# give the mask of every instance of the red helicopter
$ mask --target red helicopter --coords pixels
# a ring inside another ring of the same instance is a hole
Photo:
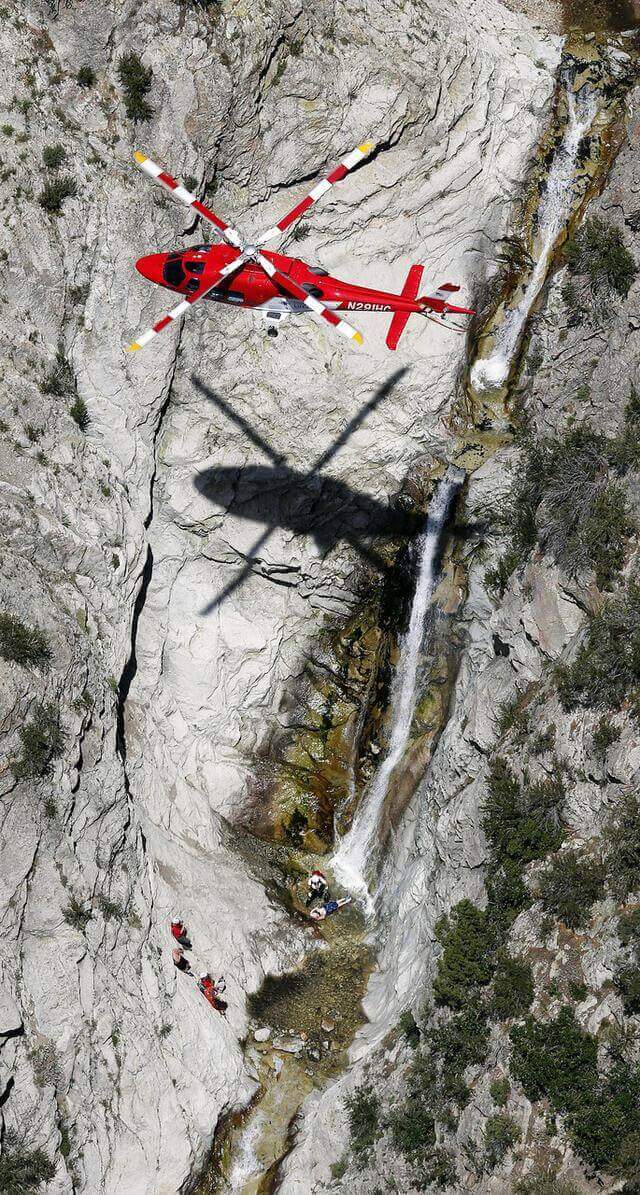
[[[136,351],[205,297],[229,305],[260,310],[274,335],[280,322],[288,316],[308,310],[321,317],[342,335],[362,345],[362,335],[335,312],[342,311],[394,312],[385,343],[394,351],[412,313],[443,320],[450,314],[473,315],[474,310],[450,304],[449,297],[461,288],[450,283],[444,283],[431,295],[417,297],[424,267],[412,265],[400,295],[349,283],[330,277],[324,269],[308,265],[300,259],[273,252],[261,252],[263,246],[286,231],[323,195],[364,158],[374,146],[368,141],[349,153],[330,174],[276,224],[254,242],[246,242],[236,228],[229,225],[145,155],[137,151],[134,158],[144,172],[215,227],[222,241],[173,252],[147,255],[136,261],[136,269],[147,279],[184,296],[182,301],[127,348]],[[465,330],[455,325],[448,325],[458,331]]]

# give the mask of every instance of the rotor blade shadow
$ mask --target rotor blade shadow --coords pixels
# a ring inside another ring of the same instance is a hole
[[[333,443],[314,463],[311,467],[312,472],[319,471],[331,460],[369,415],[379,404],[387,398],[393,389],[408,371],[409,366],[403,366],[392,374],[374,394],[371,398],[349,422]]]
[[[286,464],[286,457],[282,454],[277,453],[271,446],[242,415],[237,412],[218,394],[200,380],[196,375],[192,375],[192,381],[197,390],[209,401],[215,405],[233,422],[243,431],[249,441],[257,447],[277,465]]]
[[[267,529],[254,544],[247,555],[245,564],[236,575],[215,597],[201,612],[203,616],[211,613],[225,601],[236,589],[240,587],[253,571],[253,565],[258,551],[266,542],[271,534],[271,529]]]

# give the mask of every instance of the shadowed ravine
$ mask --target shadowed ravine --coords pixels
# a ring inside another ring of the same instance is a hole
[[[209,1171],[197,1189],[201,1194],[258,1195],[279,1189],[279,1165],[292,1147],[292,1126],[309,1092],[333,1080],[348,1064],[348,1048],[363,1019],[358,1010],[373,962],[371,952],[362,948],[366,932],[369,944],[376,940],[375,902],[368,896],[379,865],[383,864],[387,822],[399,813],[386,814],[385,802],[390,786],[402,787],[404,773],[410,774],[413,791],[424,774],[447,716],[446,702],[442,707],[441,724],[419,756],[419,777],[408,767],[415,711],[433,679],[421,667],[427,618],[434,594],[452,501],[465,473],[473,472],[511,437],[510,397],[527,338],[530,317],[542,298],[560,246],[590,200],[601,188],[621,140],[625,83],[614,84],[607,75],[598,45],[572,47],[561,64],[551,127],[545,136],[526,202],[524,226],[517,230],[528,249],[528,259],[501,293],[496,293],[488,315],[469,349],[465,374],[469,382],[461,402],[449,458],[458,466],[443,476],[431,498],[426,526],[419,542],[417,572],[409,619],[400,643],[386,713],[387,743],[373,779],[356,795],[360,802],[332,860],[333,869],[322,863],[337,893],[342,885],[360,897],[369,922],[356,907],[324,923],[321,934],[328,949],[309,953],[299,970],[280,977],[268,977],[261,991],[249,999],[253,1031],[270,1028],[269,1041],[254,1042],[252,1032],[246,1047],[247,1066],[258,1078],[259,1090],[251,1106],[219,1125]],[[314,856],[293,851],[300,874],[318,863]],[[303,1026],[306,1004],[315,984],[321,995]],[[325,1048],[322,1033],[330,1037],[343,1016],[335,1051]],[[319,1044],[315,1061],[308,1045],[320,1033]],[[448,661],[450,676],[454,678],[458,660]],[[293,903],[301,913],[299,883]],[[349,1005],[341,1008],[342,993],[348,993]]]

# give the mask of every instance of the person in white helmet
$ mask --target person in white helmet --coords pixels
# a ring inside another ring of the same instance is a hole
[[[329,887],[328,882],[325,876],[319,869],[312,871],[308,879],[306,904],[307,908],[314,900],[325,900],[329,899]]]
[[[186,949],[191,949],[191,942],[189,938],[187,928],[181,918],[175,916],[171,922],[171,932],[178,945]]]

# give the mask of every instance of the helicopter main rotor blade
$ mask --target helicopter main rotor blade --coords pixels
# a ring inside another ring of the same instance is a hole
[[[374,142],[365,142],[341,160],[338,166],[327,176],[316,185],[309,194],[258,239],[257,244],[261,246],[278,236],[288,228],[296,221],[336,183],[342,180],[348,172],[361,162],[374,147]]]
[[[159,166],[149,158],[140,152],[135,150],[134,157],[141,170],[159,184],[175,198],[187,206],[191,207],[216,228],[226,242],[235,247],[240,249],[244,248],[244,242],[238,230],[224,221]]]
[[[264,254],[255,250],[251,253],[252,259],[259,263],[274,283],[293,297],[303,302],[306,307],[331,325],[340,334],[354,341],[360,346],[363,342],[362,334],[351,326],[347,321],[340,318],[329,308],[313,296],[308,294],[303,288],[275,267]]]
[[[188,296],[140,337],[129,345],[126,350],[130,352],[136,351],[142,348],[174,321],[187,313],[193,305],[201,300],[212,290],[219,286],[222,281],[241,267],[248,255],[243,253],[238,253],[234,259],[216,272],[214,279],[194,294]]]

